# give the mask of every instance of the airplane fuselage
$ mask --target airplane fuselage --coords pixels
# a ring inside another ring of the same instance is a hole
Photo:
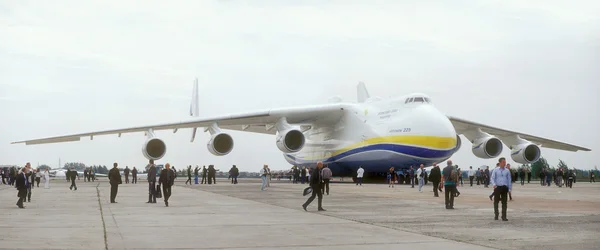
[[[360,165],[368,172],[387,172],[391,166],[396,170],[403,169],[422,164],[429,166],[436,162],[441,162],[451,157],[457,150],[461,143],[457,141],[457,134],[450,120],[430,103],[429,98],[421,94],[414,94],[407,96],[386,100],[368,100],[364,103],[348,103],[344,110],[344,114],[338,123],[332,126],[320,126],[316,124],[309,130],[304,132],[306,139],[306,144],[302,150],[293,154],[284,154],[285,159],[291,164],[298,166],[313,166],[319,161],[326,163],[336,176],[352,175]],[[417,97],[422,98],[423,102],[414,102]]]

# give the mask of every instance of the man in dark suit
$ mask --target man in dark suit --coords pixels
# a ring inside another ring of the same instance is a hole
[[[434,197],[439,197],[438,190],[439,188],[440,190],[441,175],[441,171],[438,165],[436,164],[434,164],[434,166],[431,171],[429,177],[430,181],[433,183],[433,187]]]
[[[127,165],[125,169],[124,168],[124,173],[126,181],[126,184],[130,183],[129,182],[129,178],[130,170]]]
[[[192,185],[192,181],[191,179],[192,175],[192,171],[191,167],[193,166],[189,165],[187,170],[187,174],[188,178],[185,184],[187,185],[189,181],[189,184]]]
[[[321,186],[322,178],[321,174],[321,170],[323,167],[323,163],[319,161],[317,164],[317,168],[314,169],[311,174],[310,181],[310,186],[312,189],[312,194],[311,196],[302,206],[305,211],[307,211],[307,206],[314,200],[317,195],[318,197],[318,211],[326,211],[326,210],[322,208],[322,198],[323,198]]]
[[[16,187],[18,191],[17,195],[19,199],[16,205],[20,208],[25,208],[23,204],[23,202],[25,202],[27,198],[29,187],[31,184],[27,175],[30,170],[26,167],[23,167],[21,171],[16,174],[15,179],[15,187]]]
[[[110,202],[113,203],[117,203],[115,200],[116,197],[118,192],[118,185],[122,183],[122,181],[119,169],[117,168],[118,164],[114,163],[112,168],[109,172],[108,176],[111,187]]]
[[[154,164],[154,160],[150,159],[149,161],[147,178],[149,185],[149,198],[147,203],[156,203],[156,167]]]
[[[17,174],[15,182],[15,187],[16,187],[18,191],[17,195],[19,198],[17,203],[15,204],[20,208],[24,208],[23,203],[26,199],[28,192],[28,188],[31,184],[26,176],[29,169],[25,167],[22,170],[22,172]]]
[[[207,179],[207,170],[206,166],[203,166],[202,171],[202,175],[201,184],[208,184]]]
[[[216,177],[215,179],[216,173],[216,168],[215,170],[214,165],[209,165],[208,170],[208,184],[212,184],[212,183],[216,184]]]
[[[73,168],[71,168],[69,172],[68,170],[66,174],[68,180],[71,180],[71,183],[70,190],[75,189],[76,192],[77,188],[75,181],[79,176],[78,177],[78,172]]]
[[[168,163],[166,164],[165,165],[165,169],[162,170],[160,174],[159,181],[159,182],[162,187],[164,201],[166,206],[168,207],[168,202],[169,198],[171,195],[171,186],[173,185],[174,179],[174,172],[170,170],[170,164]]]
[[[137,171],[136,167],[133,167],[132,172],[131,170],[132,178],[132,184],[137,184],[137,175],[138,171]]]

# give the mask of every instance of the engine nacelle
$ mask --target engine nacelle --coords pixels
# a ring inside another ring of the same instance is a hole
[[[161,159],[166,153],[166,144],[161,140],[157,138],[149,138],[144,144],[142,148],[142,152],[144,156],[148,159],[157,160]]]
[[[473,142],[472,151],[474,155],[480,158],[487,159],[494,158],[500,155],[502,151],[503,147],[501,140],[495,137],[491,136],[486,136],[488,137],[483,137],[478,139]]]
[[[278,130],[276,140],[276,144],[280,151],[287,153],[294,153],[300,151],[304,147],[305,141],[305,137],[301,130],[297,128],[292,128],[279,132]]]
[[[539,159],[541,155],[541,151],[539,147],[536,145],[532,143],[523,143],[518,145],[514,146],[511,147],[511,158],[516,162],[522,164],[528,164],[534,162],[535,162]]]
[[[207,147],[210,153],[217,156],[221,156],[229,154],[232,150],[234,145],[232,137],[228,134],[224,133],[216,133],[211,136],[211,138],[207,144]]]

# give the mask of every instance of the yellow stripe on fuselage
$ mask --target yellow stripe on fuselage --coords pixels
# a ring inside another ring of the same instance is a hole
[[[435,149],[446,150],[451,149],[455,147],[457,142],[455,137],[422,136],[416,135],[412,135],[410,136],[388,136],[372,138],[359,142],[343,148],[334,152],[334,156],[353,149],[357,148],[371,145],[388,143],[391,144],[397,144],[408,145],[431,148]]]
[[[338,150],[332,153],[328,153],[318,152],[306,154],[299,157],[297,159],[306,160],[319,160],[339,155],[343,153],[354,149],[377,144],[397,144],[411,146],[421,147],[440,150],[448,150],[453,149],[456,145],[457,141],[455,137],[422,136],[418,135],[402,135],[398,136],[385,136],[372,138],[355,143]]]

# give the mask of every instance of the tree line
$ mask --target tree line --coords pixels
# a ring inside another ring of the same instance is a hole
[[[73,162],[69,163],[65,163],[62,169],[74,169],[77,171],[83,171],[88,168],[90,168],[95,172],[93,173],[104,174],[108,174],[109,170],[106,165],[97,165],[87,166],[83,163],[78,163]]]
[[[559,159],[558,165],[554,166],[550,165],[545,158],[541,157],[539,160],[531,164],[523,164],[516,170],[511,169],[512,172],[516,171],[520,171],[524,168],[531,172],[533,178],[538,178],[539,174],[541,173],[543,169],[549,170],[553,172],[561,168],[565,170],[571,170],[575,171],[577,176],[584,177],[589,177],[590,170],[585,170],[577,169],[573,167],[569,167],[564,161]],[[598,176],[600,172],[596,166],[595,166],[593,170],[596,174]]]
[[[552,171],[552,172],[560,168],[568,170],[573,170],[577,172],[577,176],[584,177],[589,177],[590,170],[583,170],[569,167],[564,161],[559,159],[558,165],[554,166],[550,165],[545,158],[541,157],[539,160],[531,164],[524,164],[517,168],[512,168],[511,171],[512,172],[522,171],[524,168],[532,174],[532,178],[537,178],[544,168],[545,169]],[[97,165],[87,166],[83,163],[70,162],[72,163],[65,163],[62,169],[69,169],[73,168],[77,171],[84,171],[86,168],[91,167],[95,173],[104,174],[108,174],[109,170],[106,165]],[[187,176],[187,168],[185,169],[177,169],[177,176]],[[240,172],[240,178],[249,177],[254,177],[253,173],[247,172]],[[227,177],[229,172],[217,171],[217,176],[222,177]],[[600,176],[600,172],[596,166],[592,171],[596,172],[596,176]],[[41,169],[50,168],[48,165],[43,164],[38,167]],[[138,169],[140,173],[144,172],[144,169]],[[199,175],[201,175],[201,170],[200,168]],[[194,168],[192,168],[192,176],[193,172]]]

